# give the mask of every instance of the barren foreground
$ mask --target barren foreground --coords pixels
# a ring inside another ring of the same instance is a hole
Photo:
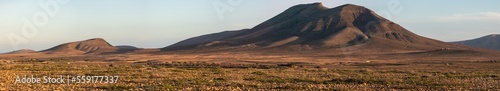
[[[489,60],[484,58],[432,57],[406,59],[404,58],[392,58],[387,56],[382,59],[372,56],[359,57],[355,56],[323,56],[313,57],[275,56],[267,55],[254,56],[234,55],[225,57],[221,55],[217,56],[204,55],[198,56],[191,55],[181,56],[161,56],[166,59],[159,60],[155,55],[137,57],[129,56],[108,56],[101,61],[89,59],[83,59],[89,57],[63,58],[46,58],[30,59],[24,58],[4,60],[0,63],[0,90],[66,90],[70,89],[83,90],[364,90],[369,89],[390,90],[406,90],[410,89],[425,90],[457,90],[461,89],[474,90],[500,90],[500,69],[498,69],[499,63],[494,60]],[[53,84],[29,84],[15,83],[16,77],[24,75],[45,76],[57,76],[61,75],[82,76],[119,76],[118,83],[87,83]],[[364,58],[362,59],[352,59],[354,58]]]

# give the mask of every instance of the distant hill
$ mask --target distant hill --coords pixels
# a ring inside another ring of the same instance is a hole
[[[8,54],[19,54],[32,53],[37,53],[37,51],[30,49],[20,49],[22,50],[18,50],[7,53]]]
[[[95,39],[91,39],[82,41],[73,42],[62,44],[52,48],[43,51],[41,52],[52,54],[56,53],[69,54],[81,54],[96,53],[113,52],[119,50],[119,48],[117,48],[109,44],[108,42],[101,38],[93,38]]]
[[[489,35],[474,39],[462,41],[452,42],[451,43],[459,44],[469,46],[488,49],[500,50],[500,34],[491,34],[493,35]]]

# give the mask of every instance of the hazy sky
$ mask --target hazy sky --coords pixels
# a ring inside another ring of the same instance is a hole
[[[146,48],[161,48],[190,37],[229,30],[237,30],[252,27],[280,13],[293,5],[310,3],[321,2],[328,7],[334,7],[348,3],[361,5],[371,9],[410,30],[420,35],[444,41],[453,41],[470,39],[490,34],[500,33],[500,0],[387,0],[68,0],[67,4],[62,3],[64,0],[54,3],[60,6],[57,13],[45,12],[43,6],[43,2],[50,2],[55,0],[0,0],[0,45],[0,53],[14,50],[14,48],[9,40],[9,34],[17,35],[21,38],[26,39],[27,43],[21,43],[17,48],[26,49],[43,50],[64,43],[94,38],[104,38],[113,45],[129,45]],[[39,16],[37,25],[33,25],[39,30],[37,33],[27,32],[28,35],[23,35],[23,28],[26,24],[23,19],[33,23],[33,16]],[[218,13],[217,10],[229,10],[223,13]],[[56,7],[49,7],[49,10],[54,10]],[[223,8],[217,8],[213,6],[223,6]],[[43,17],[44,13],[47,17]]]

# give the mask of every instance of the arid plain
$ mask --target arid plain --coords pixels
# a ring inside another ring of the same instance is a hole
[[[70,89],[79,90],[221,90],[352,90],[500,90],[500,71],[499,67],[500,51],[477,48],[448,43],[420,36],[362,6],[348,4],[333,8],[326,8],[320,3],[312,3],[293,6],[280,14],[252,28],[234,31],[228,31],[194,37],[163,48],[153,49],[136,48],[131,46],[113,46],[103,39],[98,38],[66,43],[42,51],[22,50],[0,55],[0,86],[0,90],[66,90]],[[75,76],[120,76],[116,83],[76,83],[54,84],[30,84],[16,83],[16,77],[25,75],[48,76],[70,75]]]

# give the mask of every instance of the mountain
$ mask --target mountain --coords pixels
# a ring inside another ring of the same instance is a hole
[[[469,46],[488,49],[500,50],[500,34],[493,34],[491,35],[485,36],[478,38],[469,40],[453,42],[452,43],[464,45]]]
[[[429,50],[445,48],[463,48],[463,47],[420,36],[411,32],[397,24],[376,14],[374,11],[358,5],[348,4],[333,8],[328,8],[319,3],[303,4],[294,6],[288,9],[276,16],[252,28],[238,31],[224,32],[205,35],[188,39],[161,49],[164,51],[179,50],[208,49],[208,50],[231,49],[283,49],[305,49],[310,50],[321,49],[332,49],[345,47],[362,46],[357,49],[384,50]]]
[[[97,53],[114,52],[120,49],[115,47],[114,47],[108,43],[108,42],[101,38],[93,38],[95,39],[91,39],[82,41],[73,42],[62,44],[52,48],[42,51],[40,51],[45,53],[52,54],[60,54],[58,53],[65,54],[84,54]]]

